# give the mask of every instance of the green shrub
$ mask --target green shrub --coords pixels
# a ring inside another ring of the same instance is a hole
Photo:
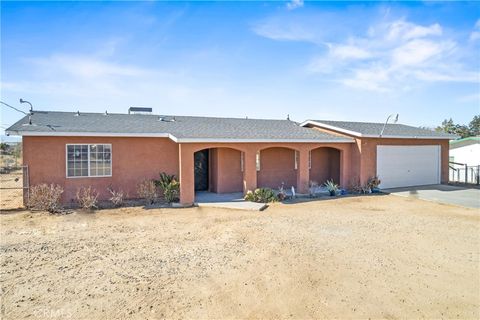
[[[272,189],[268,188],[258,188],[253,192],[248,190],[244,198],[245,200],[253,202],[266,203],[279,201],[275,193]]]
[[[329,180],[325,182],[324,187],[329,191],[330,195],[331,196],[335,196],[339,188],[339,187],[333,180]]]
[[[170,175],[164,172],[162,172],[159,179],[155,181],[155,185],[160,188],[163,194],[165,200],[169,203],[179,201],[180,189],[180,184],[174,175]]]

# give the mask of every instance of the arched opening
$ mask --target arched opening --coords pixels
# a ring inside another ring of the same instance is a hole
[[[340,183],[341,151],[337,149],[329,147],[320,147],[310,151],[310,181],[315,182],[321,185],[328,180],[332,180],[337,183]]]
[[[283,147],[272,147],[261,150],[257,155],[257,187],[266,187],[276,189],[280,188],[282,185],[286,188],[297,187],[298,155],[295,150]]]
[[[218,148],[211,148],[200,150],[194,153],[194,170],[195,192],[206,191],[217,193],[230,193],[243,192],[243,163],[242,154],[239,150],[223,147]]]

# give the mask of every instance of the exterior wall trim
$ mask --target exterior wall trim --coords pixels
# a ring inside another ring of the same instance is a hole
[[[458,136],[447,137],[433,136],[419,136],[397,135],[373,135],[371,134],[365,135],[358,132],[348,130],[334,126],[311,120],[307,120],[299,125],[304,127],[308,125],[311,125],[340,132],[345,134],[350,135],[361,138],[381,138],[404,139],[430,139],[453,140],[458,138]]]

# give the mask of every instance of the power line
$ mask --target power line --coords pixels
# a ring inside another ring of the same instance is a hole
[[[26,115],[30,115],[29,114],[23,111],[8,104],[2,101],[0,101],[0,103],[8,107],[9,107],[14,110],[18,112],[20,112]]]

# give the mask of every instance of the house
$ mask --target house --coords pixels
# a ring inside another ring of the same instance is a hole
[[[465,164],[468,166],[476,166],[480,165],[480,135],[475,137],[469,137],[461,139],[455,140],[450,141],[450,161],[458,163]]]
[[[321,183],[328,179],[333,179],[345,187],[355,184],[362,184],[377,173],[382,180],[382,188],[448,182],[448,145],[453,136],[398,124],[387,124],[382,136],[383,124],[323,121],[306,121],[301,124],[288,120],[277,120],[176,116],[161,116],[150,114],[124,114],[33,111],[30,124],[28,115],[7,129],[7,134],[23,136],[23,162],[29,169],[29,184],[56,183],[64,187],[63,201],[67,203],[74,199],[78,187],[92,186],[99,192],[101,198],[108,198],[107,186],[123,190],[132,197],[136,196],[135,184],[146,178],[157,178],[162,171],[179,176],[180,185],[180,200],[182,204],[194,203],[195,192],[205,190],[218,193],[243,192],[260,187],[294,186],[300,193],[307,193],[310,181]]]

